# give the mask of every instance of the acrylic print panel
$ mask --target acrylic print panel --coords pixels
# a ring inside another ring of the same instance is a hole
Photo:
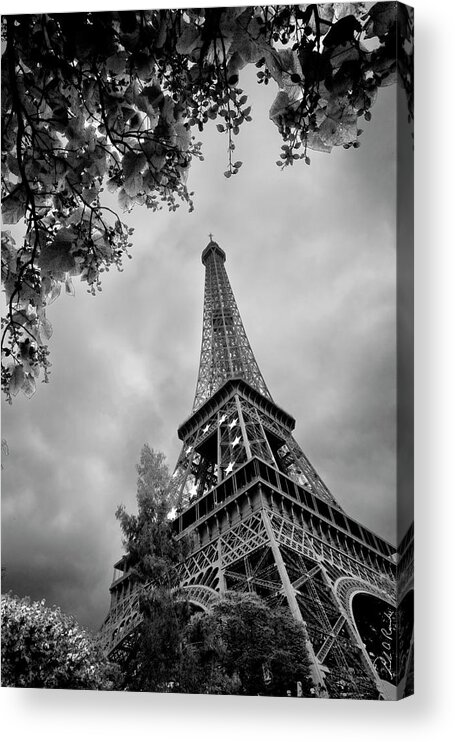
[[[412,9],[396,3],[319,4],[3,16],[4,168],[2,266],[5,295],[2,368],[4,399],[2,681],[5,686],[392,700],[412,694],[413,618],[412,564]]]

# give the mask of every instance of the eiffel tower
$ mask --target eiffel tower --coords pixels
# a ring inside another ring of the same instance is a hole
[[[346,514],[337,502],[292,435],[296,421],[273,401],[251,349],[225,268],[226,253],[211,238],[201,257],[206,270],[201,357],[192,413],[177,430],[183,446],[170,484],[181,503],[173,524],[179,538],[190,537],[191,551],[181,567],[181,585],[192,605],[206,611],[226,591],[254,592],[273,605],[285,605],[303,626],[315,697],[397,699],[409,673],[409,663],[397,657],[398,550]],[[111,607],[102,630],[106,652],[112,655],[140,621],[136,584],[129,579],[125,557],[115,565],[117,572],[111,587]],[[400,580],[409,587],[411,576],[410,546],[413,537],[405,537],[406,566]],[[410,629],[406,621],[400,647],[410,646]]]

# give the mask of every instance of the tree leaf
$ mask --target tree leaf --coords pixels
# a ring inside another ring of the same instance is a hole
[[[191,136],[189,130],[186,125],[181,122],[177,122],[174,126],[175,138],[175,145],[183,152],[187,151],[191,141]]]
[[[376,36],[381,38],[385,37],[390,30],[397,22],[397,4],[394,2],[377,2],[368,11],[369,20],[366,25],[366,32],[365,37],[370,38]]]
[[[198,42],[202,44],[200,27],[193,24],[186,24],[182,32],[177,41],[175,48],[177,53],[181,55],[190,55],[198,45]]]
[[[133,199],[142,189],[143,183],[142,172],[147,162],[146,156],[143,152],[137,153],[132,151],[128,151],[123,158],[123,170],[125,179],[123,189],[129,197]]]
[[[124,155],[122,163],[123,171],[125,179],[132,177],[141,171],[145,165],[147,160],[145,154],[142,152],[137,153],[133,151],[129,151]]]
[[[62,228],[55,235],[53,242],[44,245],[37,260],[37,263],[41,270],[48,273],[59,274],[64,273],[75,267],[75,259],[71,252],[76,240],[76,234],[71,228]]]
[[[119,203],[123,211],[130,211],[134,203],[133,199],[129,197],[124,188],[119,189],[118,197]]]
[[[44,317],[43,317],[40,322],[40,334],[45,340],[49,340],[52,336],[53,332],[52,324]]]
[[[67,276],[65,280],[65,292],[70,295],[74,297],[75,295],[75,290],[70,276]]]
[[[347,101],[343,102],[336,100],[330,103],[327,107],[327,114],[325,119],[319,128],[318,133],[322,142],[329,146],[335,146],[352,143],[357,140],[357,112]]]
[[[12,370],[11,378],[9,384],[9,392],[15,397],[22,387],[25,377],[24,369],[22,365],[18,365]]]
[[[355,32],[361,31],[361,25],[358,19],[353,15],[347,15],[333,24],[323,40],[323,45],[327,48],[353,41]]]
[[[25,216],[26,204],[26,200],[24,191],[22,185],[16,188],[12,194],[7,196],[2,199],[2,216],[4,224],[15,224]]]
[[[24,380],[22,386],[22,390],[26,397],[29,398],[35,394],[36,390],[36,382],[34,376],[29,372],[24,374]]]
[[[160,85],[154,83],[144,87],[136,99],[138,107],[150,116],[155,126],[158,122],[159,118],[159,112],[164,102],[164,95]]]
[[[106,65],[107,69],[115,75],[120,75],[124,74],[128,57],[127,52],[123,50],[117,52],[106,59]]]
[[[61,284],[59,281],[53,280],[52,283],[51,288],[46,298],[47,304],[51,304],[60,296],[61,290]]]
[[[274,123],[279,124],[279,119],[287,113],[290,104],[290,100],[287,92],[280,91],[277,95],[273,103],[269,113],[269,117]]]

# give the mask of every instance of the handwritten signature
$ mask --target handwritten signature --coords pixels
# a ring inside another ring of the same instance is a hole
[[[379,656],[375,657],[373,661],[373,665],[378,672],[378,667],[381,667],[388,675],[392,680],[394,676],[392,665],[392,652],[391,654],[393,635],[393,617],[394,613],[391,609],[383,615],[388,622],[388,626],[381,628],[381,633],[383,637],[383,641],[381,642],[382,652]]]

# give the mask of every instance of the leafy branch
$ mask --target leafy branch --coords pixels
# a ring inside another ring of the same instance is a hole
[[[135,205],[174,211],[183,203],[193,210],[192,194],[187,187],[187,176],[194,158],[204,159],[195,137],[211,120],[228,141],[226,178],[236,174],[243,163],[234,159],[235,139],[244,123],[252,120],[248,98],[239,84],[240,71],[254,63],[259,84],[275,83],[279,89],[269,114],[284,140],[277,164],[283,169],[301,158],[310,165],[309,150],[329,152],[334,147],[357,148],[362,130],[358,119],[370,120],[378,87],[393,83],[398,74],[408,96],[412,117],[412,15],[394,2],[372,4],[365,3],[135,11],[92,13],[19,15],[3,18],[4,60],[2,71],[2,212],[5,225],[24,222],[24,242],[18,247],[7,229],[2,235],[2,277],[8,308],[2,323],[2,388],[8,401],[21,390],[30,397],[41,373],[47,382],[50,364],[47,344],[53,330],[46,316],[47,307],[64,290],[73,295],[72,277],[80,276],[92,294],[101,289],[101,274],[113,266],[121,271],[123,258],[128,256],[132,231],[116,212],[102,204],[103,188],[118,195],[119,212],[129,213]]]

